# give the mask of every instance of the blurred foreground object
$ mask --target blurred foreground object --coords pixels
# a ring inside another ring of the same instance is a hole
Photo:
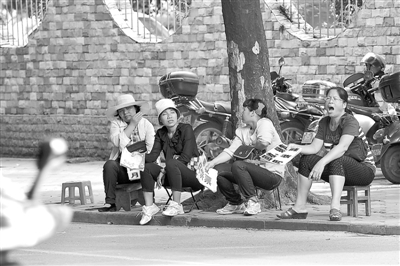
[[[17,187],[10,179],[0,175],[0,205],[1,209],[0,216],[0,265],[16,265],[7,260],[7,256],[10,251],[17,248],[26,247],[32,247],[40,242],[49,238],[57,231],[63,230],[70,222],[73,216],[73,210],[66,206],[45,205],[37,199],[39,186],[43,180],[44,176],[48,175],[50,170],[60,166],[65,161],[68,148],[66,141],[64,139],[56,138],[41,144],[39,148],[39,154],[37,163],[39,171],[29,192],[26,194]]]

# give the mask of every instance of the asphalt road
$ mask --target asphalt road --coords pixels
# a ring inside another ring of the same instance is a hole
[[[32,248],[26,248],[13,252],[11,257],[25,265],[399,265],[400,236],[361,235],[341,232],[283,231],[276,230],[267,231],[221,228],[200,228],[144,226],[105,225],[72,223],[64,232],[59,232],[52,238]]]

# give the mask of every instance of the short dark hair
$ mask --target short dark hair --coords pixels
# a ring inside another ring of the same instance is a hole
[[[267,117],[268,118],[267,114],[267,110],[266,106],[262,100],[260,99],[255,98],[253,99],[248,99],[243,102],[243,107],[247,107],[250,111],[256,111],[260,108],[262,107],[261,113],[259,114],[256,112],[261,118]]]
[[[348,94],[346,90],[344,88],[340,87],[336,86],[338,87],[333,87],[328,89],[326,93],[326,97],[328,95],[331,90],[336,90],[338,93],[340,98],[346,103],[348,103]]]

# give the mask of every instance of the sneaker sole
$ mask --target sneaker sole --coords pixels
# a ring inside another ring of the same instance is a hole
[[[243,214],[246,216],[250,216],[255,215],[259,213],[261,213],[261,211],[259,211],[255,213],[244,212]]]

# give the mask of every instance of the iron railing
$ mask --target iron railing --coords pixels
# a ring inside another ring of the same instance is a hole
[[[175,33],[177,29],[181,27],[183,19],[188,16],[189,10],[192,0],[114,0],[118,9],[123,17],[123,19],[129,26],[134,33],[133,38],[140,40],[143,42],[159,42]],[[112,2],[112,0],[106,2]]]
[[[354,23],[356,13],[362,8],[363,0],[281,0],[282,4],[280,10],[283,15],[300,29],[304,30],[305,34],[312,34],[313,38],[331,38],[336,36]]]
[[[1,36],[0,41],[0,46],[13,46],[17,47],[26,45],[28,35],[39,26],[46,12],[48,0],[3,0],[1,3],[1,13],[0,22],[1,26],[0,33]]]

